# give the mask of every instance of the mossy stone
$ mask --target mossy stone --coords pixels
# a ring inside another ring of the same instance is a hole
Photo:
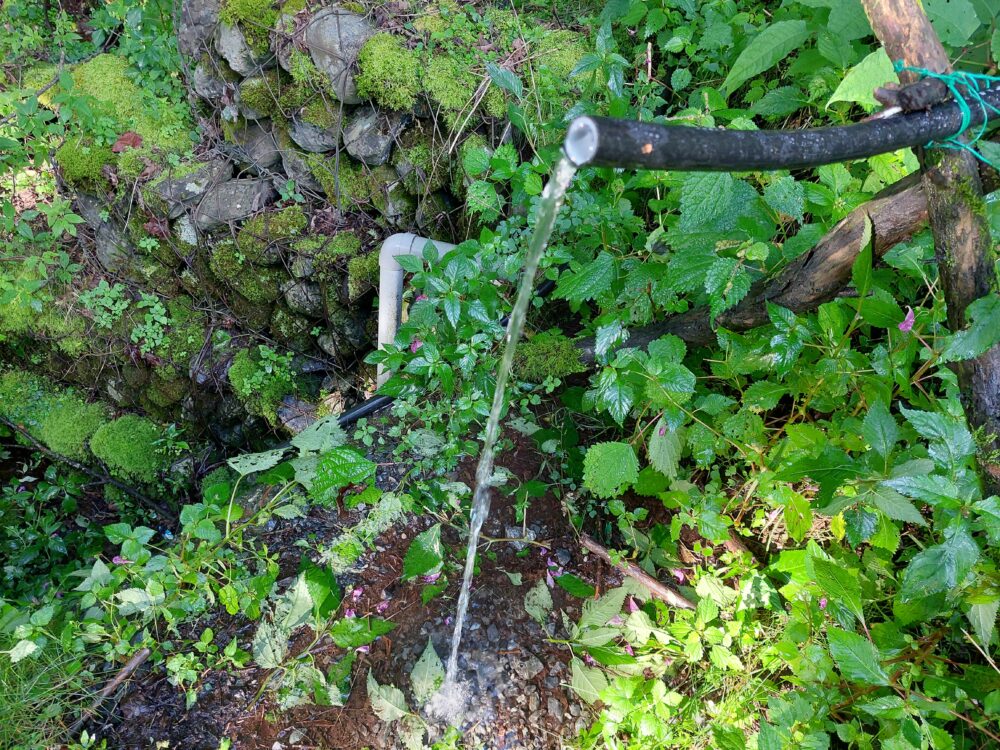
[[[367,40],[358,55],[358,73],[355,79],[358,95],[373,100],[383,107],[394,110],[411,110],[420,91],[421,63],[419,55],[405,47],[401,37],[381,31]]]
[[[162,436],[162,429],[152,421],[136,415],[126,415],[105,424],[98,428],[90,439],[91,452],[108,467],[112,475],[124,480],[149,484],[155,481],[160,472],[165,468],[165,462],[154,443]]]

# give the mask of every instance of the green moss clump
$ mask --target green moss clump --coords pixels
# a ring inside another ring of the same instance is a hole
[[[235,393],[250,413],[264,417],[273,427],[278,424],[277,410],[284,396],[295,392],[296,384],[290,368],[291,355],[279,355],[268,347],[260,346],[253,349],[243,349],[235,355],[229,370],[229,379]]]
[[[372,252],[365,255],[352,258],[348,261],[348,281],[347,286],[349,300],[353,302],[378,283],[379,273],[379,252]]]
[[[237,235],[236,246],[243,255],[245,261],[252,263],[261,263],[265,260],[264,255],[266,248],[276,243],[288,242],[299,235],[307,228],[308,221],[300,205],[293,205],[275,212],[267,212],[255,215],[245,222]]]
[[[286,0],[280,7],[280,11],[282,15],[293,15],[306,8],[307,6],[307,0]]]
[[[203,477],[200,484],[201,494],[204,498],[209,489],[216,485],[223,484],[232,484],[235,478],[235,474],[227,466],[223,465],[212,470]]]
[[[357,254],[361,248],[361,239],[351,231],[344,231],[327,240],[313,253],[313,263],[316,279],[322,283],[327,284],[334,282],[341,278],[345,260]]]
[[[476,79],[459,60],[443,55],[435,55],[428,64],[425,79],[425,87],[432,100],[446,110],[457,112],[469,107],[473,101],[477,85]]]
[[[172,380],[178,372],[188,373],[188,360],[205,344],[205,330],[210,320],[206,314],[194,308],[192,299],[185,296],[179,296],[168,301],[166,305],[171,324],[162,344],[154,350],[155,355],[167,363],[156,369],[157,373],[160,377]]]
[[[381,185],[374,172],[369,171],[362,165],[356,164],[343,155],[337,160],[325,157],[321,154],[306,154],[305,159],[311,173],[331,200],[338,198],[344,206],[361,205],[371,202],[381,189]]]
[[[340,125],[342,117],[340,111],[332,102],[327,102],[323,97],[317,97],[308,103],[300,112],[300,116],[303,121],[314,126],[327,129],[338,128]]]
[[[20,425],[30,433],[37,436],[40,425],[47,414],[52,397],[44,381],[31,373],[21,370],[12,370],[0,374],[0,416]]]
[[[548,73],[551,77],[565,82],[570,80],[570,75],[582,57],[588,53],[588,47],[586,39],[579,33],[568,30],[546,30],[532,45],[537,68]]]
[[[447,154],[441,149],[436,147],[430,136],[417,127],[403,135],[399,148],[394,153],[393,163],[401,177],[403,186],[410,194],[417,195],[442,189],[448,181],[449,162]]]
[[[91,437],[108,419],[104,409],[101,405],[88,403],[77,397],[70,394],[66,394],[53,401],[49,406],[46,415],[41,421],[38,431],[38,438],[52,450],[61,455],[78,460],[83,460],[88,457],[87,442]]]
[[[146,389],[145,395],[150,404],[161,409],[166,409],[180,402],[189,392],[189,380],[174,373],[170,377],[164,378],[159,376],[152,379]],[[166,368],[158,368],[157,374],[160,375],[160,371]]]
[[[103,190],[108,187],[108,181],[102,172],[104,167],[115,163],[116,158],[109,147],[95,145],[77,138],[66,141],[56,152],[55,159],[61,170],[63,177],[68,184],[78,188]]]
[[[220,241],[214,246],[209,263],[212,273],[221,281],[225,283],[253,304],[260,304],[274,301],[280,295],[280,284],[288,277],[283,273],[275,269],[258,268],[248,261],[233,241]]]
[[[317,92],[331,90],[329,78],[319,70],[308,53],[294,48],[289,55],[289,73],[293,81],[297,84],[308,87]]]
[[[239,88],[240,101],[245,106],[267,117],[281,117],[281,111],[278,104],[282,89],[280,76],[276,70],[269,70],[259,76],[245,79]]]
[[[225,0],[220,11],[220,19],[225,23],[231,26],[238,26],[241,30],[248,45],[255,53],[262,54],[267,52],[269,48],[269,31],[276,23],[278,19],[278,12],[273,6],[271,0]]]
[[[358,94],[365,98],[372,99],[382,106],[394,110],[410,110],[415,104],[420,88],[420,58],[416,53],[406,48],[399,37],[389,33],[381,32],[368,39],[358,54],[359,73],[356,78]]]
[[[95,456],[107,466],[112,475],[124,480],[145,483],[153,483],[164,466],[164,461],[157,449],[155,443],[161,436],[161,428],[150,420],[134,415],[126,415],[100,426],[90,439],[90,447]]]
[[[548,376],[561,377],[587,370],[580,359],[580,352],[570,339],[554,331],[546,331],[539,333],[523,342],[517,349],[514,366],[514,371],[520,379],[541,383]]]

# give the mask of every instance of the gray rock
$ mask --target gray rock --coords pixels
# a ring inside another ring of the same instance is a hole
[[[234,128],[231,136],[234,143],[233,156],[244,165],[259,173],[266,171],[277,165],[281,160],[281,153],[276,140],[271,130],[269,121],[249,121]]]
[[[535,533],[531,528],[527,528],[526,532],[521,526],[513,525],[507,525],[505,529],[506,536],[510,539],[523,539],[527,541],[533,541],[536,537]],[[524,542],[519,541],[510,542],[515,550],[521,551],[526,545]]]
[[[412,225],[416,214],[416,201],[404,188],[402,182],[398,181],[387,185],[383,195],[383,199],[379,202],[378,207],[383,218],[391,225],[397,227],[408,227]]]
[[[194,171],[178,177],[172,177],[169,168],[154,184],[151,189],[165,204],[167,218],[174,219],[180,217],[192,203],[196,202],[210,187],[229,180],[232,176],[232,166],[230,162],[219,159],[204,163]]]
[[[317,409],[316,405],[286,394],[277,410],[277,416],[282,425],[293,434],[298,434],[317,420]]]
[[[369,344],[370,337],[367,328],[367,317],[360,311],[353,313],[342,307],[329,312],[330,330],[338,348],[341,353],[363,348]]]
[[[497,642],[499,639],[499,631],[496,625],[491,623],[487,629],[487,637],[490,642],[493,643]]]
[[[560,566],[568,566],[571,560],[571,555],[569,551],[565,549],[555,549],[555,557]]]
[[[370,166],[379,166],[387,161],[397,138],[409,122],[410,116],[405,113],[395,112],[385,112],[375,109],[362,108],[349,118],[343,132],[343,137],[346,150],[352,156]]]
[[[330,112],[331,120],[336,122],[327,128],[307,122],[297,116],[293,116],[288,133],[291,139],[303,149],[310,152],[319,153],[335,149],[339,144],[342,130],[340,109],[338,105],[332,103]]]
[[[290,146],[280,148],[281,162],[286,177],[279,176],[274,178],[276,189],[279,184],[284,185],[288,178],[293,180],[299,190],[308,190],[322,195],[322,185],[314,178],[304,157],[298,150]]]
[[[192,246],[196,246],[198,241],[197,232],[189,216],[185,214],[178,218],[173,227],[173,231],[175,236],[179,242]]]
[[[106,202],[100,198],[86,193],[78,192],[76,195],[76,210],[78,213],[90,227],[96,229],[105,223],[100,214],[106,207]]]
[[[200,62],[195,66],[192,76],[192,86],[196,94],[209,102],[216,103],[223,97],[229,84],[213,67],[204,62]]]
[[[537,693],[528,695],[528,707],[529,711],[535,712],[539,709],[540,705],[540,699]]]
[[[269,52],[262,54],[255,53],[249,46],[239,28],[225,23],[220,23],[215,38],[216,49],[229,65],[232,70],[242,76],[248,76],[261,69],[274,66],[274,56]]]
[[[337,346],[336,339],[331,335],[327,333],[324,333],[317,338],[317,343],[322,351],[332,358],[338,357],[340,351]]]
[[[324,299],[320,286],[304,280],[291,280],[281,287],[287,304],[292,311],[311,317],[322,317],[324,310]]]
[[[558,699],[554,697],[549,697],[547,701],[547,711],[549,716],[553,718],[558,722],[562,721],[564,717],[564,710],[562,705]]]
[[[520,680],[525,681],[531,680],[545,669],[543,663],[535,656],[531,654],[527,654],[523,656],[519,655],[512,655],[510,660],[511,668],[515,674]]]
[[[209,45],[219,20],[220,0],[185,0],[181,6],[180,15],[177,31],[177,42],[179,51],[186,56],[197,58],[204,52]]]
[[[352,70],[358,54],[365,41],[375,33],[376,29],[363,17],[332,5],[315,14],[305,30],[304,41],[317,67],[329,77],[334,92],[341,101],[348,104],[360,103]]]
[[[134,251],[134,246],[120,229],[108,222],[103,222],[98,227],[95,234],[95,252],[100,263],[108,272],[116,273],[121,271]]]
[[[292,258],[289,270],[293,277],[297,279],[309,279],[315,274],[314,259],[310,256],[302,253],[298,253]]]
[[[194,226],[201,231],[206,231],[220,227],[228,223],[243,219],[255,213],[275,200],[277,195],[270,181],[262,179],[237,179],[211,187],[204,195],[191,216]]]

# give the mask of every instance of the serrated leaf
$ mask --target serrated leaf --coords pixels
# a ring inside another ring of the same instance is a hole
[[[266,669],[276,669],[282,666],[288,651],[288,640],[290,633],[281,629],[277,624],[269,621],[262,621],[258,627],[251,645],[251,650],[255,663],[259,666]]]
[[[859,620],[864,622],[861,588],[858,578],[840,563],[830,561],[822,557],[814,556],[812,562],[816,582],[825,595],[841,604]]]
[[[849,70],[827,103],[827,108],[833,103],[839,101],[859,103],[869,111],[880,105],[873,95],[874,90],[890,82],[898,83],[898,77],[893,68],[892,62],[882,47],[869,54],[860,62]]]
[[[554,606],[551,594],[544,580],[540,579],[527,593],[524,600],[524,606],[527,613],[539,623],[544,623],[547,619]]]
[[[954,591],[961,585],[979,558],[980,549],[963,525],[946,529],[946,540],[941,544],[927,548],[913,557],[903,574],[900,596],[904,602],[932,595],[944,591]]]
[[[998,609],[1000,609],[1000,599],[994,599],[991,601],[972,604],[967,613],[968,618],[982,646],[989,647],[991,643],[996,624]]]
[[[391,685],[379,685],[372,675],[370,670],[366,682],[369,699],[374,712],[382,721],[390,723],[404,717],[409,713],[404,696],[401,690]]]
[[[692,74],[688,68],[676,68],[671,75],[670,84],[671,88],[675,91],[680,91],[686,88],[692,81]]]
[[[681,224],[684,229],[693,229],[710,225],[728,212],[734,199],[735,181],[731,174],[726,172],[694,172],[685,177],[680,192]]]
[[[899,438],[899,429],[887,406],[880,400],[876,400],[872,404],[863,421],[862,434],[865,439],[881,457],[888,457]]]
[[[468,210],[472,213],[481,215],[484,221],[492,222],[499,218],[503,206],[503,202],[492,183],[482,180],[476,180],[468,186],[466,193],[466,202]]]
[[[342,648],[354,648],[371,643],[380,636],[392,631],[395,627],[394,623],[375,617],[353,617],[340,619],[330,630],[331,637],[336,645]]]
[[[884,486],[879,486],[870,494],[865,496],[866,500],[870,502],[887,516],[892,519],[923,526],[927,525],[926,521],[911,501],[890,487]]]
[[[433,575],[443,569],[444,551],[441,541],[441,524],[436,524],[415,537],[408,548],[403,565],[403,580],[411,580],[419,576]]]
[[[813,517],[811,508],[807,499],[800,494],[788,488],[782,488],[787,491],[780,493],[784,508],[783,516],[788,534],[795,542],[801,542],[812,527]]]
[[[242,477],[254,473],[268,470],[280,463],[287,450],[283,447],[258,453],[238,455],[227,460],[227,464]]]
[[[665,418],[661,417],[656,424],[647,443],[647,448],[650,464],[661,473],[671,479],[676,479],[678,472],[678,467],[684,445],[684,434],[682,430],[671,429]]]
[[[775,179],[763,189],[763,197],[768,206],[780,216],[784,215],[801,222],[804,215],[805,191],[802,184],[789,175],[785,175]]]
[[[616,265],[614,257],[606,252],[601,252],[595,259],[574,273],[562,275],[553,294],[554,297],[576,303],[594,299],[608,291],[614,281],[616,272]]]
[[[374,479],[376,465],[356,450],[344,447],[336,447],[327,451],[320,459],[316,467],[316,475],[313,481],[313,497],[330,500],[342,489],[355,484],[366,484]]]
[[[314,601],[310,593],[309,587],[304,574],[300,574],[293,585],[286,591],[278,601],[275,608],[275,621],[282,630],[290,633],[307,622],[314,607]]]
[[[770,381],[762,380],[750,385],[743,393],[742,402],[743,406],[757,412],[769,411],[775,407],[783,396],[789,392],[787,386]]]
[[[754,114],[766,117],[784,117],[797,111],[808,103],[808,97],[796,86],[782,86],[770,91],[759,100],[753,104],[750,110]]]
[[[881,664],[878,652],[872,643],[860,635],[833,627],[827,627],[827,638],[831,654],[844,677],[850,680],[870,685],[885,686],[889,685],[889,678]]]
[[[414,666],[411,672],[411,683],[414,696],[420,704],[426,704],[437,691],[443,683],[446,675],[444,665],[436,652],[430,639],[423,653]]]
[[[743,50],[733,64],[721,88],[724,95],[729,95],[747,80],[769,69],[785,58],[792,52],[803,45],[809,35],[808,24],[803,20],[787,20],[771,24],[758,34]]]
[[[588,447],[584,462],[584,485],[598,498],[611,498],[620,494],[628,486],[635,483],[638,478],[638,459],[630,444],[617,442],[603,442]]]
[[[462,166],[467,175],[475,178],[488,170],[490,165],[490,155],[485,147],[476,147],[464,149]]]
[[[924,9],[935,30],[943,43],[951,47],[960,47],[968,43],[973,35],[979,28],[980,24],[974,7],[969,0],[923,0]]]
[[[493,82],[500,88],[512,94],[515,98],[520,99],[523,95],[523,84],[517,75],[508,69],[502,68],[491,62],[486,65],[487,72]]]
[[[572,664],[571,687],[581,698],[589,703],[593,703],[599,699],[601,694],[608,686],[607,679],[602,671],[596,668],[586,666],[580,659],[574,658]]]
[[[319,419],[290,439],[291,444],[298,449],[300,455],[323,453],[335,447],[343,445],[348,437],[340,425],[337,417],[330,415]]]
[[[27,639],[21,639],[10,649],[2,653],[8,654],[12,663],[17,663],[35,654],[40,650],[36,643]]]
[[[161,593],[152,596],[147,590],[132,587],[116,593],[114,598],[118,600],[118,612],[123,616],[145,613],[165,600],[165,595]]]
[[[591,600],[584,603],[579,624],[579,628],[600,627],[605,625],[614,617],[620,614],[628,591],[624,587],[609,590],[599,600]]]
[[[966,309],[966,315],[970,322],[968,327],[949,336],[945,341],[945,345],[940,357],[940,362],[947,362],[971,359],[979,356],[1000,342],[1000,295],[990,294],[971,302]]]

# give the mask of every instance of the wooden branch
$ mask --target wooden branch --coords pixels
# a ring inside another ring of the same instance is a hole
[[[969,152],[951,149],[918,149],[931,227],[934,236],[938,270],[947,306],[947,317],[950,330],[957,331],[966,325],[966,309],[970,303],[990,292],[993,285],[992,242],[981,196],[983,192],[976,160]],[[918,0],[861,0],[873,30],[891,59],[903,61],[906,65],[943,73],[951,72],[950,60]],[[1000,431],[1000,349],[999,345],[975,360],[956,363],[956,370],[968,419],[973,426],[993,435],[994,447]],[[986,466],[986,471],[994,487],[1000,486],[1000,466]],[[900,81],[907,83],[917,80],[918,76],[904,71]]]
[[[685,609],[695,609],[694,604],[680,594],[669,588],[634,564],[625,562],[615,565],[608,550],[588,535],[583,534],[580,539],[582,546],[596,555],[606,562],[640,583],[650,591],[651,595],[663,601],[672,606]]]
[[[131,676],[152,654],[148,647],[142,649],[132,656],[117,674],[105,685],[89,708],[84,711],[74,724],[70,727],[69,734],[74,737],[80,730],[87,719],[93,716],[107,698],[115,692],[121,684]]]

